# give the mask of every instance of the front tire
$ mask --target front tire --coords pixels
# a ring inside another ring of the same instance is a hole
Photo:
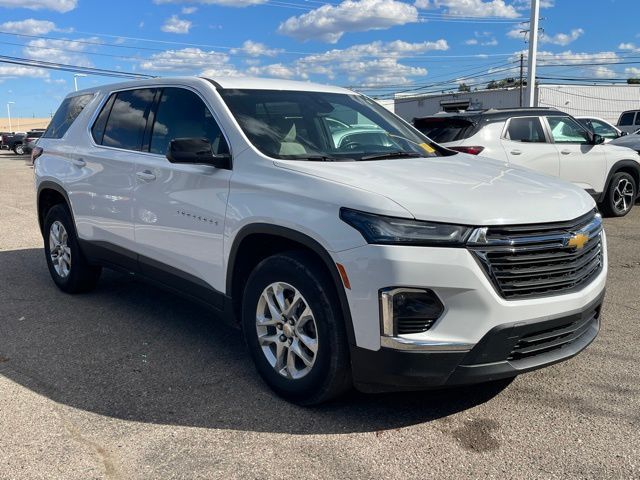
[[[347,338],[342,314],[331,278],[318,260],[304,252],[293,251],[272,256],[262,261],[250,275],[245,288],[242,305],[242,326],[246,343],[259,373],[266,383],[279,395],[290,401],[303,405],[319,404],[336,397],[351,387],[351,377]]]
[[[59,204],[52,207],[46,215],[44,223],[44,247],[48,268],[54,283],[63,291],[67,293],[75,293],[86,292],[94,289],[101,274],[101,268],[90,265],[81,251],[71,215],[66,206]]]
[[[636,200],[637,194],[637,186],[633,177],[629,174],[625,172],[618,172],[612,177],[608,191],[602,205],[603,212],[608,216],[613,217],[621,217],[627,215],[632,208]]]
[[[24,147],[22,144],[18,144],[16,145],[15,145],[13,150],[16,155],[22,155],[26,152],[24,152]]]

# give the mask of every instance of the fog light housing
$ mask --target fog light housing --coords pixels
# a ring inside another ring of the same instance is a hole
[[[433,291],[427,289],[405,288],[394,287],[381,290],[380,295],[381,327],[383,336],[395,336],[399,335],[425,332],[429,330],[444,311],[444,307],[442,303]]]

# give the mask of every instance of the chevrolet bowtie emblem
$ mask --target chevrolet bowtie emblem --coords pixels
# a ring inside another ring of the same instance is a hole
[[[569,239],[567,246],[578,250],[582,249],[586,245],[589,240],[588,236],[584,234],[576,234]]]

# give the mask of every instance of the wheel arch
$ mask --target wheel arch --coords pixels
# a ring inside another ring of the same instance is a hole
[[[44,221],[46,214],[54,205],[61,204],[65,204],[68,208],[75,226],[75,221],[68,195],[61,185],[52,181],[42,181],[38,187],[37,196],[37,201],[38,223],[42,234],[44,235]]]
[[[232,314],[239,320],[242,286],[255,266],[263,259],[276,253],[291,250],[304,250],[309,252],[319,259],[332,280],[333,286],[338,297],[344,320],[349,343],[356,346],[355,335],[349,305],[343,283],[335,262],[329,253],[318,241],[307,235],[286,227],[261,223],[244,226],[235,236],[230,251],[227,264],[226,283],[226,294],[231,300]]]
[[[631,160],[619,160],[610,169],[605,183],[605,187],[598,200],[600,202],[604,201],[609,190],[613,176],[618,173],[623,172],[630,174],[633,177],[636,184],[637,195],[640,195],[640,178],[640,166],[637,161]]]

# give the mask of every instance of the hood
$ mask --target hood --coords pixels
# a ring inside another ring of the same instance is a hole
[[[279,160],[274,163],[280,167],[354,187],[387,197],[406,209],[415,219],[474,225],[487,225],[541,223],[574,219],[594,208],[595,202],[585,191],[567,182],[531,171],[480,157],[462,154],[447,157],[351,162],[318,162]]]
[[[609,146],[615,146],[632,148],[636,150],[640,150],[640,135],[632,134],[615,139],[608,143]]]

